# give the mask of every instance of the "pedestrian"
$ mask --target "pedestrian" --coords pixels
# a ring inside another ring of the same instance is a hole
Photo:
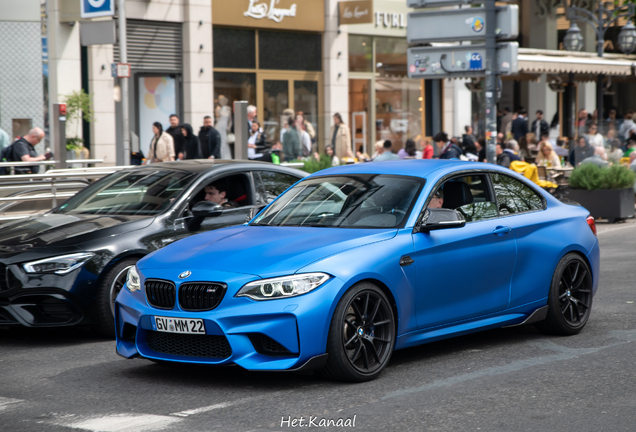
[[[462,154],[462,150],[455,144],[451,143],[448,139],[448,135],[443,132],[438,132],[433,139],[440,152],[439,159],[459,159]]]
[[[201,151],[199,141],[196,135],[194,135],[193,130],[190,124],[185,123],[181,125],[181,131],[184,138],[183,152],[184,154],[182,160],[201,159]]]
[[[504,114],[501,120],[501,126],[500,130],[504,133],[504,136],[508,131],[509,133],[509,127],[511,124],[513,120],[513,116],[509,108],[507,106],[503,111]]]
[[[252,122],[256,120],[257,114],[257,107],[253,105],[248,105],[247,110],[247,132],[249,137],[252,132]]]
[[[381,161],[400,160],[399,156],[392,152],[392,144],[390,140],[386,140],[383,144],[383,150],[382,154],[381,154],[373,160],[378,162]]]
[[[535,136],[540,137],[544,135],[549,135],[549,125],[546,120],[543,119],[543,111],[537,109],[536,114],[536,118],[533,122],[531,128],[531,132],[535,133]]]
[[[487,153],[486,146],[487,146],[485,138],[482,137],[477,140],[476,145],[477,150],[478,148],[477,161],[480,162],[487,162]]]
[[[473,135],[473,129],[470,125],[466,125],[464,129],[465,129],[465,133],[462,137],[462,150],[464,155],[470,153],[476,155],[477,153],[475,142],[475,138]]]
[[[425,139],[421,140],[421,141],[423,145],[423,151],[422,149],[423,155],[423,159],[432,159],[434,154],[434,149],[429,140],[423,140]]]
[[[522,108],[520,108],[517,118],[512,122],[512,126],[511,131],[514,139],[518,141],[522,136],[526,136],[528,132],[528,128],[526,115],[526,111]]]
[[[151,141],[148,156],[146,163],[152,163],[174,161],[175,159],[174,141],[171,135],[163,131],[163,125],[159,122],[154,122],[152,128],[154,136]]]
[[[184,137],[181,130],[179,117],[175,114],[171,114],[169,118],[170,127],[165,131],[172,136],[174,144],[175,155],[178,160],[183,160],[184,156],[184,148],[183,150],[184,142]]]
[[[608,165],[606,152],[604,147],[594,147],[594,154],[591,156],[583,160],[580,165],[589,164],[593,164],[598,166],[602,168]]]
[[[5,147],[11,144],[10,138],[7,132],[0,128],[0,151]]]
[[[374,145],[374,152],[372,156],[371,155],[371,160],[374,160],[380,155],[384,152],[384,146],[383,148],[384,142],[385,141],[379,140]]]
[[[289,127],[288,122],[289,118],[295,118],[294,111],[289,108],[288,108],[284,110],[283,109],[283,113],[281,117],[281,121],[280,142],[284,141],[283,140],[283,137],[285,133],[289,130]]]
[[[535,163],[538,166],[545,166],[550,168],[559,167],[561,166],[560,159],[559,157],[553,149],[550,143],[543,141],[540,147],[539,153],[536,158]]]
[[[531,158],[531,153],[528,147],[528,142],[526,137],[521,137],[518,142],[519,148],[518,153],[517,153],[520,158],[522,161],[526,161],[526,159]]]
[[[296,125],[296,129],[299,135],[302,146],[302,157],[307,157],[311,155],[312,151],[312,143],[310,134],[306,130],[304,114],[300,113],[295,116]]]
[[[620,160],[623,156],[623,152],[620,148],[621,144],[619,140],[615,138],[609,142],[610,147],[610,151],[608,154],[608,160],[614,164],[619,164]]]
[[[44,133],[42,129],[35,127],[30,130],[25,136],[18,139],[10,145],[9,152],[11,153],[7,159],[7,161],[22,162],[37,162],[46,160],[50,160],[53,156],[51,152],[48,152],[43,155],[38,155],[34,147],[44,138]],[[22,166],[13,168],[16,174],[37,174],[41,168],[37,165],[32,166]]]
[[[290,161],[301,157],[302,153],[300,138],[299,134],[296,131],[296,126],[295,121],[293,117],[289,117],[288,122],[288,130],[283,136],[283,150],[284,156],[286,161]]]
[[[415,158],[416,154],[416,145],[414,140],[410,139],[408,139],[405,144],[404,148],[399,150],[397,154],[397,155],[400,159],[404,159],[408,158],[412,159]]]
[[[517,141],[513,139],[507,141],[505,145],[504,152],[507,152],[511,162],[516,161],[521,161],[521,159],[517,154],[518,148],[519,150],[519,145]]]
[[[327,145],[325,148],[325,153],[331,160],[331,166],[333,167],[338,166],[340,165],[340,161],[336,154],[335,153],[334,149],[331,145]],[[320,159],[318,153],[315,153],[315,157],[316,155],[318,162]]]
[[[578,166],[585,159],[594,155],[594,147],[590,146],[587,140],[583,135],[578,138],[577,144],[570,152],[569,163],[574,167]]]
[[[588,129],[587,139],[589,144],[594,147],[604,147],[605,143],[604,140],[603,135],[597,132],[597,124],[591,124]]]
[[[303,128],[309,135],[312,143],[316,142],[315,141],[316,133],[314,128],[312,124],[308,121],[307,120],[305,115],[302,111],[298,111],[295,116],[302,116],[303,120]]]
[[[212,158],[220,158],[220,154],[221,138],[219,132],[213,127],[211,116],[205,116],[203,120],[203,124],[198,134],[199,143],[201,148],[201,157],[205,159]]]
[[[257,147],[265,147],[265,137],[262,129],[259,122],[257,120],[253,120],[251,124],[251,132],[247,142],[248,149],[247,150],[248,155],[248,159],[256,159],[264,157],[262,153],[256,153]]]
[[[619,137],[622,141],[626,141],[629,137],[632,129],[636,129],[636,124],[633,120],[633,111],[629,110],[626,114],[622,123],[619,129]]]
[[[340,114],[337,113],[333,115],[334,124],[331,128],[330,133],[331,144],[334,148],[339,159],[341,160],[345,157],[353,157],[351,146],[351,135],[348,127],[344,123]]]
[[[500,143],[496,143],[496,157],[497,155],[496,161],[497,165],[503,166],[504,167],[509,168],[511,163],[510,158],[508,153],[504,151],[504,144]]]

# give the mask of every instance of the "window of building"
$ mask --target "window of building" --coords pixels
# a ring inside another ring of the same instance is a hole
[[[267,31],[259,31],[259,67],[262,69],[285,70],[295,70],[318,71],[322,71],[322,42],[320,34]]]
[[[213,28],[213,59],[215,68],[231,68],[256,69],[255,43],[255,31],[253,30],[222,28]]]
[[[373,38],[370,36],[362,36],[350,35],[348,40],[349,60],[349,71],[356,72],[373,72]]]

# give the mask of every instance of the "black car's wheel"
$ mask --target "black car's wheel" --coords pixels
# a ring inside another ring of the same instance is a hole
[[[385,294],[375,285],[368,283],[362,283],[353,287],[343,296],[335,310],[330,326],[327,345],[328,359],[324,372],[330,378],[343,381],[360,382],[366,381],[376,378],[388,363],[392,353],[395,341],[395,320],[391,306]]]
[[[545,333],[560,335],[571,335],[579,333],[588,321],[591,311],[593,294],[592,289],[592,275],[586,262],[579,256],[575,254],[567,254],[559,263],[554,273],[548,298],[548,314],[545,320],[537,325],[538,329]]]
[[[95,327],[98,333],[104,336],[111,337],[115,337],[114,310],[115,299],[126,282],[127,275],[129,268],[135,265],[138,260],[137,258],[128,258],[119,262],[107,271],[100,279],[97,303],[97,322]]]

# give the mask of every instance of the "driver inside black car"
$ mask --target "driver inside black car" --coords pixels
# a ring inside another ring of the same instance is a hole
[[[228,183],[226,179],[222,179],[214,182],[204,188],[205,194],[204,200],[207,201],[213,202],[220,205],[225,208],[235,208],[240,206],[236,201],[232,201],[228,200],[227,196],[228,192]]]

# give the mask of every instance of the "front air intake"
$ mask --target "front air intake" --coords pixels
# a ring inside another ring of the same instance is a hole
[[[158,280],[145,280],[145,286],[146,296],[149,304],[154,307],[162,309],[173,309],[175,305],[176,295],[176,291],[174,283],[168,281]]]

